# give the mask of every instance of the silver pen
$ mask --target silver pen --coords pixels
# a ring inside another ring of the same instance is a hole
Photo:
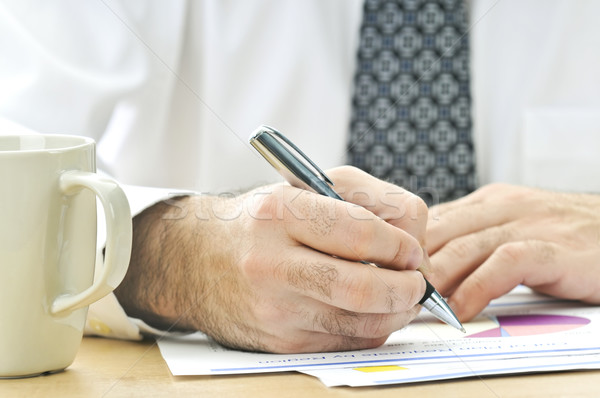
[[[323,195],[337,199],[344,200],[332,187],[333,183],[319,167],[288,139],[282,134],[271,127],[262,125],[255,130],[249,140],[250,144],[293,186],[307,190],[311,190]],[[426,291],[419,303],[436,317],[464,333],[465,329],[452,310],[441,296],[425,278],[426,286]]]

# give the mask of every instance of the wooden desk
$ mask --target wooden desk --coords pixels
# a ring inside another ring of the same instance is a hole
[[[241,397],[245,398],[260,397],[403,397],[435,398],[466,397],[598,397],[600,393],[600,371],[583,371],[475,379],[373,388],[325,387],[316,378],[298,373],[285,373],[261,375],[172,377],[154,342],[128,342],[97,338],[85,338],[75,361],[66,371],[56,374],[28,379],[0,380],[0,397],[86,397],[169,397]]]

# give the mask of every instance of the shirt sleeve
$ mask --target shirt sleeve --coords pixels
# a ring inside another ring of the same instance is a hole
[[[84,331],[85,335],[93,335],[120,339],[139,340],[145,335],[161,335],[165,333],[152,327],[138,319],[128,317],[114,294],[112,293],[90,305]],[[192,193],[176,190],[126,185],[121,185],[128,199],[133,217],[146,209],[159,202],[173,197]],[[98,247],[96,259],[96,271],[103,260],[102,250],[106,234],[103,213],[99,207],[98,222]]]

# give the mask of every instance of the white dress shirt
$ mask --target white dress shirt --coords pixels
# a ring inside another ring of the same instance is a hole
[[[122,183],[152,187],[168,187],[205,192],[239,191],[281,178],[250,149],[246,139],[258,124],[269,124],[284,132],[324,168],[344,164],[353,75],[362,8],[362,0],[160,0],[83,2],[74,0],[44,1],[3,0],[0,11],[0,116],[40,132],[89,135],[98,141],[98,165]],[[600,13],[600,1],[534,0],[518,1],[474,0],[469,1],[474,135],[479,183],[504,182],[573,191],[600,192],[600,73],[600,26],[595,19]],[[113,295],[90,307],[88,326],[99,334],[135,338],[140,334],[136,323],[129,323]],[[141,210],[170,191],[127,190],[134,209]]]

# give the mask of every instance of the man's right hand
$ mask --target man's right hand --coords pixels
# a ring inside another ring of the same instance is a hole
[[[325,197],[285,185],[263,187],[234,198],[195,196],[181,198],[174,202],[155,205],[134,219],[134,245],[130,271],[115,293],[129,315],[144,320],[151,325],[170,330],[201,330],[228,347],[271,352],[313,352],[371,348],[381,345],[393,331],[400,329],[416,316],[425,288],[424,277],[416,269],[427,261],[422,252],[428,210],[419,198],[398,187],[379,180],[351,167],[342,167],[328,172],[345,202]],[[358,262],[376,263],[378,267]]]

